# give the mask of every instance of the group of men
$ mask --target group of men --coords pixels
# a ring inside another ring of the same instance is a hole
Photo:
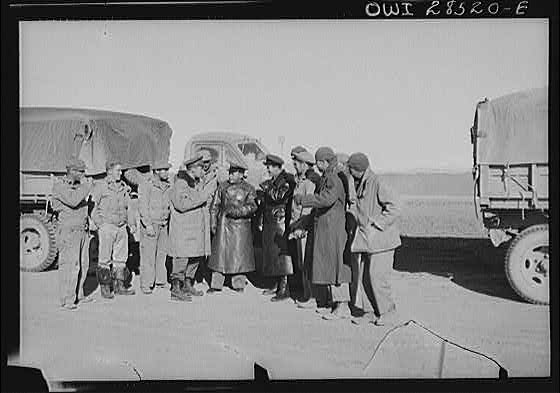
[[[94,186],[89,178],[84,178],[85,164],[73,157],[68,164],[66,177],[54,184],[52,208],[58,212],[58,234],[61,307],[74,310],[78,303],[92,301],[83,294],[83,283],[87,270],[87,230],[98,230],[99,257],[97,273],[102,298],[112,299],[116,295],[134,295],[135,291],[126,285],[130,273],[126,266],[128,251],[127,225],[140,241],[140,290],[148,296],[157,288],[167,286],[168,277],[165,262],[167,254],[172,258],[171,300],[187,302],[205,293],[195,288],[197,273],[201,271],[209,286],[206,295],[221,294],[224,284],[241,293],[248,283],[247,274],[255,271],[270,284],[262,293],[274,302],[291,299],[289,276],[298,271],[303,294],[295,302],[298,308],[315,310],[328,320],[352,318],[353,323],[391,324],[395,319],[396,307],[391,295],[389,276],[392,270],[394,250],[400,245],[400,235],[395,222],[400,212],[400,201],[371,169],[368,158],[363,153],[337,154],[329,147],[320,147],[314,155],[299,145],[290,152],[296,174],[285,171],[283,159],[269,153],[264,161],[269,177],[256,188],[246,181],[247,168],[240,164],[230,164],[228,180],[218,183],[217,172],[209,152],[203,151],[184,162],[174,179],[169,179],[169,163],[155,163],[147,173],[137,175],[138,193],[137,208],[132,208],[130,188],[122,179],[122,168],[119,162],[107,162],[107,175]],[[255,263],[255,246],[262,247],[262,264]]]

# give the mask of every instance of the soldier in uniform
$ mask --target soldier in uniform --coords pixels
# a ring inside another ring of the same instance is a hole
[[[312,282],[318,285],[328,285],[334,308],[331,313],[323,316],[324,319],[338,319],[350,317],[350,310],[348,304],[350,300],[349,284],[351,277],[350,267],[344,263],[343,255],[347,237],[345,229],[345,205],[346,197],[342,183],[336,172],[336,157],[331,148],[322,147],[317,150],[315,157],[319,170],[323,172],[320,184],[313,195],[295,195],[294,199],[297,205],[314,208],[314,242],[313,249]]]
[[[314,164],[309,164],[308,167],[305,172],[305,177],[312,182],[317,187],[320,181],[320,176],[314,169]],[[291,156],[292,160],[296,160],[296,155],[297,153],[308,152],[308,151],[305,147],[301,146],[295,146],[291,151]]]
[[[169,192],[170,188],[169,177],[170,163],[157,163],[153,166],[154,174],[139,185],[138,192],[139,211],[140,221],[139,227],[140,241],[140,269],[141,289],[144,294],[151,294],[155,286],[164,287],[167,280],[167,274],[165,264],[167,254],[168,224],[170,209]]]
[[[278,156],[270,154],[266,156],[265,164],[271,178],[261,184],[263,203],[263,231],[262,235],[263,251],[263,259],[262,274],[266,277],[272,277],[276,282],[276,288],[265,290],[263,294],[268,295],[276,294],[271,300],[278,301],[290,298],[288,285],[287,276],[293,274],[292,262],[288,246],[289,226],[291,219],[292,201],[295,184],[294,176],[286,172],[283,168],[284,161]]]
[[[220,292],[224,285],[225,275],[230,275],[232,289],[242,293],[246,285],[247,281],[245,273],[255,271],[255,262],[251,221],[251,217],[257,209],[255,188],[243,179],[247,167],[231,164],[229,170],[229,180],[221,184],[218,188],[211,207],[211,230],[215,237],[212,246],[212,252],[210,256],[208,266],[211,271],[211,279],[209,293]]]
[[[71,158],[66,165],[67,173],[63,179],[56,181],[53,187],[52,206],[58,215],[57,242],[59,249],[59,274],[60,305],[67,310],[77,309],[76,298],[78,294],[78,301],[90,301],[91,297],[85,298],[83,292],[83,284],[89,266],[88,249],[89,244],[87,231],[88,213],[87,199],[92,187],[91,181],[83,181],[86,166],[82,160],[75,158]],[[82,279],[78,289],[78,278],[81,273]]]
[[[101,293],[104,298],[114,298],[113,290],[116,295],[135,295],[135,290],[124,286],[131,273],[126,266],[128,255],[128,240],[127,223],[130,222],[132,226],[135,219],[131,216],[132,212],[130,208],[130,188],[121,180],[122,172],[121,164],[116,161],[111,161],[106,164],[107,176],[93,188],[93,196],[94,208],[92,212],[92,218],[98,229],[99,245],[98,279],[101,287]]]
[[[192,300],[191,296],[202,296],[202,292],[194,288],[194,278],[199,265],[210,253],[210,222],[208,204],[209,199],[215,190],[210,184],[203,185],[201,180],[203,176],[202,157],[198,156],[187,160],[184,164],[186,169],[178,172],[170,192],[171,208],[169,230],[169,255],[173,257],[171,300],[188,301]]]

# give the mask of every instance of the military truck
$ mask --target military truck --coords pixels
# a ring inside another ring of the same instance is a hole
[[[172,130],[165,121],[138,115],[97,110],[69,108],[49,108],[25,107],[20,110],[20,269],[24,271],[42,271],[49,267],[57,257],[56,235],[56,217],[51,208],[50,199],[54,180],[66,173],[65,165],[69,157],[76,156],[82,159],[86,164],[86,176],[91,176],[95,182],[104,176],[105,164],[108,160],[117,159],[122,163],[126,179],[134,185],[135,173],[133,169],[145,167],[155,162],[168,160]]]
[[[505,270],[509,282],[517,294],[527,301],[538,304],[549,304],[549,220],[548,169],[548,88],[539,88],[515,93],[491,100],[485,99],[477,104],[471,134],[473,149],[473,171],[475,204],[476,212],[481,214],[483,224],[495,246],[506,245]]]

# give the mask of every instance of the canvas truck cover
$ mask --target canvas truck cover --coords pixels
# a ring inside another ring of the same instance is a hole
[[[86,164],[86,173],[93,175],[105,172],[105,163],[110,160],[119,160],[125,169],[168,161],[170,148],[171,129],[167,123],[161,120],[138,115],[98,110],[63,108],[49,108],[28,107],[20,109],[20,170],[38,172],[65,172],[67,159],[72,155],[78,155]]]
[[[476,137],[477,145],[476,164],[509,164],[548,163],[548,93],[547,88],[540,88],[515,93],[491,100],[479,103],[477,107],[473,129]]]

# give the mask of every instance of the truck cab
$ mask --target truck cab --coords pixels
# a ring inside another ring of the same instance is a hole
[[[206,150],[210,152],[214,163],[218,168],[218,181],[225,181],[228,177],[228,170],[230,163],[239,165],[242,164],[248,168],[247,175],[247,181],[256,188],[267,176],[266,169],[263,164],[265,158],[269,151],[257,138],[242,134],[226,132],[209,132],[195,135],[186,143],[184,155],[185,159],[189,158],[196,154],[202,150]]]

